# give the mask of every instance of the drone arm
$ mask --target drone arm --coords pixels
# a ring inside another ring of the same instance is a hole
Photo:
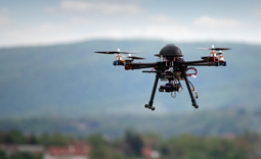
[[[130,64],[126,64],[125,69],[127,70],[132,69],[132,70],[136,69],[151,68],[157,66],[157,63],[128,63]]]
[[[127,65],[134,66],[147,66],[152,67],[150,66],[155,66],[159,63],[153,62],[155,63],[131,63]]]
[[[186,65],[188,66],[226,66],[226,62],[225,61],[223,62],[212,62],[198,63],[192,63]]]
[[[189,66],[218,66],[218,63],[213,63],[215,62],[211,63],[193,63],[187,65]]]
[[[193,64],[201,63],[205,63],[208,62],[204,59],[202,60],[188,61],[181,61],[177,63],[184,65],[182,64],[186,65]]]

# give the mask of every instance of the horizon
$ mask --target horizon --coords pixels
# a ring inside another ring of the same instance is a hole
[[[94,39],[83,39],[65,42],[61,41],[61,42],[52,43],[54,42],[48,43],[30,44],[26,44],[6,46],[1,46],[0,44],[0,49],[8,49],[17,48],[36,47],[46,47],[53,46],[68,45],[80,43],[90,42],[97,41],[120,41],[118,42],[125,41],[140,41],[138,40],[147,41],[155,41],[166,42],[166,44],[170,43],[173,44],[184,44],[203,43],[209,43],[210,45],[214,45],[218,43],[231,44],[243,44],[248,45],[261,46],[261,43],[242,42],[240,41],[229,41],[215,40],[217,41],[212,40],[208,40],[190,41],[173,41],[173,43],[172,42],[171,40],[162,39],[136,38],[122,39],[104,38],[100,38],[96,39],[96,38]]]

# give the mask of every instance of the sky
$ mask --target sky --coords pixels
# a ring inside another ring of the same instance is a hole
[[[205,41],[243,42],[261,45],[261,0],[178,0],[87,0],[0,0],[0,47],[43,45],[65,43],[96,39],[132,39],[136,38],[168,40],[182,42]]]

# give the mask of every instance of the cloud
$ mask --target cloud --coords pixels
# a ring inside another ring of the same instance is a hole
[[[253,9],[253,14],[258,17],[261,17],[261,8],[257,8]]]
[[[147,19],[149,20],[141,32],[141,36],[143,33],[143,35],[154,38],[169,39],[180,39],[187,38],[190,33],[191,33],[190,28],[175,19],[167,16],[161,15],[152,15]]]
[[[105,2],[100,2],[94,1],[96,2],[79,1],[75,1],[65,0],[67,1],[62,1],[60,6],[61,6],[62,9],[67,10],[85,12],[91,11],[96,12],[109,13],[111,14],[116,13],[120,13],[124,12],[129,13],[140,13],[142,10],[139,6],[133,3],[128,2],[126,3],[119,2],[119,3],[112,2],[108,2],[104,1]]]
[[[203,16],[199,18],[198,18],[194,21],[194,25],[196,26],[208,28],[220,28],[235,27],[239,26],[239,22],[235,21],[236,20],[224,19],[220,19],[207,16]]]
[[[55,13],[57,10],[57,8],[53,7],[47,7],[43,8],[43,11],[47,13]]]
[[[0,14],[0,25],[4,25],[9,24],[10,21],[8,17],[6,16],[1,16]]]
[[[2,46],[24,45],[30,45],[49,44],[62,42],[66,42],[69,41],[73,39],[77,39],[78,37],[74,35],[73,34],[69,29],[62,25],[56,25],[50,23],[46,23],[36,26],[27,27],[25,28],[13,29],[7,32],[0,31],[1,35],[0,40]]]
[[[74,24],[80,25],[83,26],[93,25],[94,21],[90,21],[89,19],[78,17],[73,17],[70,22]]]
[[[73,18],[72,22],[78,25],[76,26],[85,25],[88,29],[84,32],[89,32],[87,38],[100,38],[104,37],[111,38],[123,39],[128,38],[158,38],[165,39],[163,38],[172,39],[173,37],[176,39],[186,37],[184,36],[180,36],[185,34],[188,35],[192,32],[188,32],[188,28],[178,21],[171,17],[160,14],[150,14],[144,13],[143,15],[137,16],[128,15],[124,14],[124,16],[108,17],[105,19],[96,21],[90,20],[86,18]]]
[[[11,11],[7,8],[5,7],[1,7],[3,8],[0,8],[0,13],[3,14],[9,13]]]
[[[10,20],[8,16],[8,13],[10,13],[10,10],[8,8],[4,7],[3,7],[1,8],[0,9],[0,25],[2,25],[2,26],[10,23]]]
[[[43,6],[42,12],[43,20],[40,16],[36,19],[30,19],[32,22],[37,21],[37,23],[27,23],[19,24],[17,20],[20,16],[14,17],[9,15],[10,9],[0,7],[0,35],[0,45],[12,45],[47,44],[98,38],[124,39],[133,38],[151,38],[176,41],[217,40],[241,40],[253,42],[261,42],[257,35],[261,35],[259,31],[257,34],[258,26],[251,23],[246,23],[225,17],[219,18],[212,16],[204,16],[192,17],[173,14],[151,10],[145,6],[140,5],[140,1],[136,0],[124,2],[120,1],[98,0],[62,0],[60,3],[51,5],[49,7]],[[254,14],[259,15],[260,10],[256,9]],[[249,29],[248,32],[243,31]],[[10,10],[13,12],[16,10]]]

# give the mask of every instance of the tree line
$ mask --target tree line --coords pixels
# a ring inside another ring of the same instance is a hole
[[[97,133],[84,137],[80,137],[58,133],[44,133],[40,135],[35,135],[14,130],[12,131],[0,132],[0,144],[18,144],[41,145],[47,148],[51,146],[67,146],[74,141],[79,140],[84,141],[91,146],[91,150],[89,156],[90,159],[98,159],[102,158],[107,159],[120,159],[143,158],[154,157],[152,156],[145,156],[144,151],[145,149],[153,151],[158,153],[158,156],[154,156],[155,158],[164,159],[178,158],[181,159],[250,159],[256,159],[261,158],[261,135],[259,134],[246,132],[246,133],[236,136],[229,137],[213,136],[199,136],[191,134],[184,134],[177,136],[167,137],[163,137],[157,134],[142,133],[132,130],[127,130],[122,137],[112,139],[107,137],[104,135]],[[11,155],[7,155],[3,150],[0,150],[0,159],[37,159],[42,157],[26,153],[19,153]]]

